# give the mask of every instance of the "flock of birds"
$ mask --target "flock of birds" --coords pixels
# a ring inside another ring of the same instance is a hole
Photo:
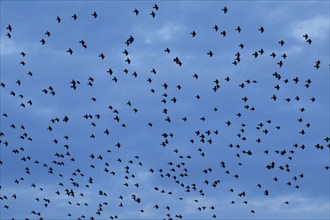
[[[226,181],[240,181],[239,169],[233,169],[230,161],[224,157],[216,162],[218,167],[206,167],[199,170],[190,169],[189,164],[196,159],[210,160],[209,147],[219,148],[221,136],[226,134],[226,129],[238,121],[230,116],[223,123],[224,127],[217,129],[207,128],[207,116],[201,116],[199,119],[203,126],[195,130],[193,137],[183,137],[195,152],[190,154],[175,146],[176,129],[168,131],[166,129],[160,133],[161,141],[153,144],[170,154],[174,161],[168,161],[167,165],[147,163],[144,151],[127,160],[127,156],[119,157],[115,160],[108,157],[120,151],[124,152],[129,150],[120,140],[107,149],[100,146],[83,159],[70,143],[71,136],[67,134],[63,137],[56,134],[60,126],[69,127],[73,117],[89,122],[91,134],[86,138],[97,140],[98,136],[95,130],[107,113],[87,113],[83,115],[66,115],[49,118],[49,124],[40,134],[46,131],[53,134],[52,144],[57,146],[56,150],[49,160],[41,155],[37,156],[29,154],[33,147],[38,144],[29,134],[29,130],[33,125],[11,123],[11,112],[1,112],[1,152],[11,152],[13,159],[23,164],[24,170],[11,180],[14,187],[33,192],[33,197],[29,203],[33,203],[35,208],[25,215],[25,219],[47,219],[47,209],[52,206],[55,200],[61,198],[63,218],[92,219],[114,219],[121,218],[120,212],[116,213],[114,207],[136,212],[136,216],[148,218],[147,212],[161,212],[164,216],[156,214],[156,218],[172,219],[185,218],[185,214],[169,203],[165,206],[162,202],[153,204],[142,196],[140,189],[145,183],[138,178],[138,170],[144,170],[150,176],[166,183],[175,183],[177,190],[169,190],[161,183],[147,190],[159,193],[159,201],[170,197],[178,200],[177,205],[189,200],[197,206],[196,210],[189,210],[192,212],[207,213],[206,218],[221,218],[221,213],[217,212],[218,207],[202,203],[209,197],[209,190],[219,190]],[[236,139],[224,147],[237,158],[237,167],[244,167],[246,160],[253,160],[256,154],[260,157],[271,157],[269,163],[260,166],[266,170],[278,170],[289,175],[288,181],[283,180],[280,175],[271,177],[274,184],[285,181],[285,186],[300,189],[300,183],[305,177],[304,173],[292,173],[291,160],[298,159],[294,155],[308,147],[303,143],[276,149],[261,147],[263,140],[273,133],[282,129],[282,125],[271,119],[259,121],[254,130],[258,133],[254,146],[247,147],[244,143],[249,139],[248,131],[252,128],[243,121],[247,111],[258,111],[257,107],[249,103],[250,96],[245,96],[239,101],[243,102],[242,109],[232,114],[241,122]],[[268,54],[271,58],[281,58],[276,63],[278,67],[276,72],[272,73],[274,86],[269,100],[283,104],[291,102],[308,101],[312,104],[317,101],[317,97],[294,96],[283,100],[278,91],[302,82],[304,89],[309,89],[312,83],[311,79],[303,79],[297,76],[291,79],[287,78],[280,70],[289,56],[285,53],[279,54],[258,49],[250,55],[252,60]],[[182,84],[175,85],[164,82],[160,88],[154,87],[150,89],[150,95],[163,93],[159,101],[164,105],[157,122],[144,118],[147,131],[154,129],[154,124],[168,124],[179,121],[182,129],[189,125],[191,119],[186,115],[178,119],[170,114],[175,110],[175,105],[181,101],[179,93],[187,88]],[[8,94],[15,100],[20,100],[17,107],[21,110],[34,107],[32,99],[27,98],[21,93],[20,86],[38,78],[31,71],[27,71],[28,78],[16,80],[17,87],[9,87],[7,82],[1,82],[1,93]],[[16,201],[20,200],[20,193],[4,194],[7,190],[2,179],[0,200],[2,216],[9,212],[15,220]],[[231,85],[232,76],[225,76],[221,79],[214,79],[210,93],[221,94],[221,88],[230,85],[242,90],[262,82],[254,79],[248,79],[237,85]],[[127,67],[122,71],[126,76],[130,72],[133,78],[141,77],[137,71],[129,71],[130,64],[135,61],[130,56],[130,50],[139,39],[129,35],[122,43],[123,53]],[[249,207],[249,189],[240,190],[230,186],[227,190],[237,198],[226,202],[233,205],[241,203]],[[65,83],[78,97],[81,87],[93,87],[96,80],[94,76],[90,76],[85,83],[77,78]],[[114,105],[109,105],[107,109],[113,119],[113,123],[120,125],[116,129],[126,129],[130,124]],[[300,107],[296,122],[300,128],[298,135],[307,135],[312,123],[304,118],[305,107]],[[112,83],[125,87],[125,80],[119,80],[118,74],[110,67],[104,71],[104,77],[111,79]],[[38,182],[38,178],[33,178],[36,172],[48,175],[55,183],[48,189]],[[139,9],[132,9],[132,16],[150,16],[150,19],[157,19],[157,13],[162,8],[154,4],[149,15],[141,14]],[[324,137],[314,146],[316,150],[327,153],[330,146],[330,137]],[[130,192],[114,196],[105,188],[99,188],[106,179],[112,180],[117,192]],[[61,91],[53,89],[58,85],[49,85],[40,90],[40,94],[47,95],[50,99],[57,96]],[[255,185],[265,197],[272,195],[271,185],[263,185],[259,179],[255,179]],[[232,64],[233,68],[240,64],[245,44],[240,42]],[[131,109],[132,114],[140,114],[138,104],[132,100],[128,100],[125,106]],[[52,38],[52,32],[45,30],[45,36],[40,39],[40,43],[44,48]],[[157,77],[157,67],[151,69],[150,76],[146,78],[147,88]],[[9,24],[6,28],[7,41],[15,38],[15,28]],[[185,65],[184,58],[173,55],[173,62],[179,69]],[[227,37],[227,32],[220,29],[217,24],[209,28],[223,37]],[[25,57],[29,55],[29,51],[17,51],[23,60],[19,63],[25,69],[26,64]],[[101,130],[104,136],[112,137],[112,128],[108,127]],[[79,40],[80,46],[88,52],[90,42]],[[200,34],[194,29],[186,35],[194,40]],[[307,33],[300,37],[305,38],[306,46],[312,45],[312,40]],[[66,49],[68,56],[75,56],[75,50],[73,46]],[[312,63],[316,71],[321,68],[321,61],[317,60]],[[101,200],[85,200],[85,192]],[[192,72],[191,77],[198,82],[202,75]],[[212,58],[216,53],[210,49],[204,55]],[[259,211],[251,207],[246,215],[253,215]],[[225,15],[230,12],[227,6],[218,11]],[[20,136],[10,141],[7,137],[18,132]],[[99,19],[98,13],[94,11],[89,15],[93,19]],[[244,27],[238,26],[234,29],[238,34],[244,31]],[[261,26],[256,32],[262,35],[267,29]],[[0,164],[3,170],[8,161],[1,158]],[[54,23],[60,25],[63,18],[56,16]],[[100,100],[97,96],[92,96],[89,102],[94,103]],[[97,55],[102,61],[108,57],[102,52]],[[167,47],[161,53],[172,54],[172,49]],[[75,21],[79,20],[80,15],[74,14],[70,17]],[[279,40],[278,45],[282,48],[286,44],[284,40]],[[170,87],[174,88],[178,95],[168,92]],[[193,99],[199,100],[203,97],[198,93]],[[80,206],[79,213],[69,211]],[[221,110],[217,107],[210,109],[215,113]],[[329,170],[329,164],[324,164],[324,171]],[[276,161],[276,155],[282,157],[281,161]],[[221,178],[213,178],[219,171]],[[282,203],[290,206],[290,201],[286,200]],[[17,138],[24,144],[19,147]],[[88,166],[80,167],[81,161]],[[256,153],[262,149],[262,155]],[[98,180],[100,185],[94,187]],[[200,113],[205,110],[201,106]],[[187,194],[179,194],[180,190]],[[191,179],[195,174],[197,179]],[[99,176],[105,176],[101,181]],[[195,195],[192,200],[189,195]],[[72,132],[76,128],[71,126]],[[87,137],[80,137],[82,141]],[[127,203],[132,204],[126,208]]]

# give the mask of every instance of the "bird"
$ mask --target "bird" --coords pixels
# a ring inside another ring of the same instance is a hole
[[[5,28],[10,32],[12,32],[12,26],[10,24]]]
[[[134,9],[133,13],[134,12],[137,16],[139,14],[139,10],[138,9]]]
[[[156,14],[153,10],[150,14],[154,19],[156,15]]]
[[[103,60],[105,57],[106,56],[102,53],[100,53],[99,57]]]
[[[225,15],[228,11],[228,8],[225,6],[222,10]]]
[[[96,12],[94,11],[92,14],[93,17],[96,18],[98,17],[96,16],[98,16]]]
[[[126,50],[122,53],[125,54],[127,57],[128,55],[128,51],[125,49]]]
[[[158,11],[159,8],[157,4],[156,4],[152,7],[157,11]]]
[[[71,55],[73,54],[73,50],[70,48],[66,51]]]
[[[213,56],[213,52],[211,50],[206,54],[210,56],[208,57],[212,57]]]

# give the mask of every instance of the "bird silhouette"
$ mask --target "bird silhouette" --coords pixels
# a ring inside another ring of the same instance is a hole
[[[57,15],[56,20],[59,24],[61,22],[61,18],[58,16]]]
[[[92,14],[93,17],[96,18],[98,17],[96,16],[98,16],[96,12],[94,11]]]
[[[66,51],[71,55],[73,54],[73,50],[70,48]]]
[[[133,13],[134,12],[137,16],[139,14],[139,10],[138,9],[134,9]]]
[[[153,10],[150,14],[154,19],[156,15],[156,14]]]
[[[11,25],[9,24],[6,28],[9,32],[13,32],[11,31],[13,30]]]

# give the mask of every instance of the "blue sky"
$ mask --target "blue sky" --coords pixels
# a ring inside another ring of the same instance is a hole
[[[220,219],[329,219],[329,168],[329,142],[325,140],[329,135],[329,1],[321,1],[133,1],[1,1],[1,82],[5,84],[1,89],[1,116],[1,133],[1,219],[40,218],[32,210],[45,219],[95,218],[106,219],[116,216],[123,219],[157,219],[182,217],[186,219],[210,219],[214,215]],[[238,51],[241,61],[236,65],[232,64]],[[75,91],[71,86],[72,79],[80,82]],[[65,194],[66,189],[75,191],[75,198]],[[11,38],[6,37],[8,24],[12,27]],[[124,43],[132,35],[135,40],[128,46]],[[181,66],[172,61],[176,56],[181,60]],[[275,162],[275,169],[268,170],[266,166]],[[86,41],[87,49],[81,47],[80,40]],[[139,204],[132,199],[133,195],[142,200]],[[304,34],[308,34],[311,44],[307,44]],[[319,69],[314,67],[317,60],[321,61]],[[84,119],[85,114],[92,115],[91,119]],[[66,116],[70,119],[66,124],[62,119]],[[67,51],[70,47],[74,51],[71,56]],[[110,76],[107,71],[110,67],[114,73]],[[218,79],[219,89],[213,92]],[[273,76],[275,72],[280,75],[280,80]],[[56,95],[50,95],[50,85]],[[153,8],[155,3],[160,7],[157,11]],[[226,5],[228,12],[224,14],[222,10]],[[149,14],[153,11],[157,14],[154,18]],[[58,15],[61,19],[60,24],[55,20]],[[241,29],[240,34],[235,30],[238,25]],[[266,30],[262,33],[258,30],[261,26]],[[139,9],[139,14],[135,16],[134,9]],[[108,195],[99,195],[100,189]],[[101,204],[102,212],[96,214]],[[287,152],[282,156],[276,151]],[[44,33],[48,31],[52,34],[48,37]],[[292,81],[298,76],[299,83]],[[47,41],[42,46],[40,39]],[[168,116],[172,122],[164,121]],[[51,123],[57,117],[59,122]],[[285,171],[286,164],[291,171]],[[88,183],[91,176],[94,183]],[[72,14],[78,15],[73,21]],[[245,197],[238,196],[244,191]],[[95,10],[97,17],[91,16]],[[118,115],[119,122],[113,120]],[[267,189],[269,196],[263,195]],[[285,45],[278,44],[282,39]],[[103,133],[107,128],[110,134]],[[171,53],[164,52],[167,47]],[[207,54],[211,49],[213,56]],[[98,57],[102,52],[104,59]],[[150,72],[154,67],[156,74]],[[220,167],[223,160],[225,168]],[[275,94],[276,102],[271,98]],[[253,155],[245,154],[249,150]],[[252,56],[257,51],[258,57]],[[220,34],[226,32],[225,38]],[[269,56],[274,52],[276,57]],[[205,174],[204,170],[212,169]],[[164,147],[160,144],[168,142]]]

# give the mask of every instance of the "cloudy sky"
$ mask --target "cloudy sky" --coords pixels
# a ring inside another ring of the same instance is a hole
[[[1,1],[1,155],[1,204],[0,219],[39,219],[71,219],[84,218],[107,219],[116,217],[124,219],[161,219],[165,218],[204,219],[216,218],[223,219],[329,219],[329,210],[329,131],[329,1],[76,1]],[[72,188],[74,197],[65,193]],[[173,61],[177,56],[182,66]],[[126,44],[131,35],[134,42]],[[274,169],[265,168],[273,162]],[[85,41],[86,49],[80,42]],[[72,80],[77,88],[72,88]]]

